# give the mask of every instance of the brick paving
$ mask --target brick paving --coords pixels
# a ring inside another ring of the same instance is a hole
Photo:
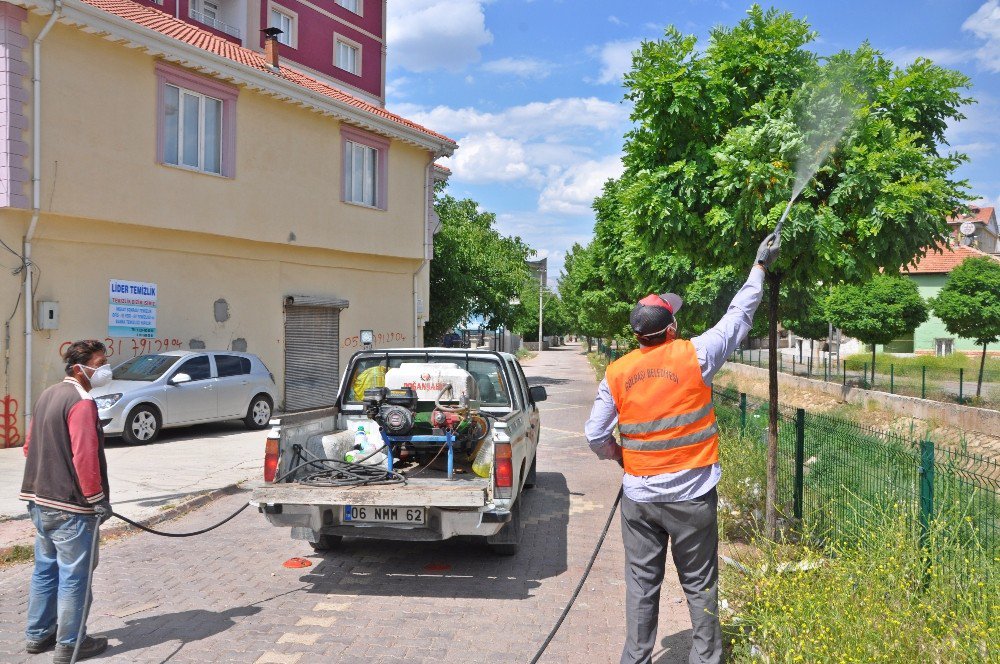
[[[233,662],[291,664],[324,661],[408,662],[528,662],[563,609],[588,559],[620,484],[620,468],[611,462],[600,462],[588,451],[581,432],[595,389],[593,372],[576,345],[545,351],[524,366],[531,382],[547,386],[550,398],[543,407],[537,487],[524,495],[525,528],[519,555],[509,558],[495,557],[479,542],[460,538],[438,543],[377,542],[347,539],[338,551],[319,556],[250,509],[217,531],[192,539],[168,539],[141,534],[104,544],[95,578],[95,600],[89,625],[92,633],[105,633],[113,644],[97,662]],[[624,629],[623,553],[617,516],[583,592],[541,661],[618,661]],[[0,662],[50,661],[51,654],[28,656],[23,651],[23,629],[30,564],[0,569]],[[686,662],[691,639],[687,611],[673,571],[669,568],[661,599],[660,645],[653,657],[656,664]],[[247,494],[226,496],[204,509],[161,526],[166,530],[189,531],[217,521],[247,500]],[[304,569],[285,569],[281,563],[294,556],[307,557],[314,565]]]

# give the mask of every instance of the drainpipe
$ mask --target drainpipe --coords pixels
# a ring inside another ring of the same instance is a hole
[[[23,263],[25,275],[23,281],[24,288],[23,299],[25,311],[24,321],[25,347],[25,359],[24,414],[25,428],[30,422],[32,411],[32,372],[33,320],[33,281],[31,267],[32,242],[40,215],[41,191],[41,43],[55,23],[62,9],[62,0],[54,0],[52,13],[33,43],[33,69],[32,138],[32,218],[23,242]]]
[[[417,277],[429,263],[428,253],[429,241],[428,232],[429,214],[433,193],[433,183],[432,170],[436,155],[430,159],[425,169],[424,199],[423,230],[423,260],[412,276],[413,316],[413,343],[416,348],[419,329],[418,320],[418,298]],[[430,304],[425,303],[425,307]]]

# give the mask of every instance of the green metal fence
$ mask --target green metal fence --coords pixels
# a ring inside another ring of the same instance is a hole
[[[924,535],[931,521],[946,511],[960,514],[961,539],[979,543],[977,548],[1000,556],[1000,461],[923,440],[916,440],[884,432],[849,421],[779,405],[778,513],[781,518],[800,523],[821,538],[851,538],[871,525],[876,514],[888,507],[908,513]],[[766,449],[768,404],[733,390],[716,389],[714,399],[720,425],[758,440],[762,455]]]

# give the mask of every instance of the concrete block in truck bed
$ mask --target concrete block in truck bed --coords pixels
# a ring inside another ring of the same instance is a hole
[[[488,480],[476,478],[452,481],[432,479],[412,480],[404,485],[340,487],[318,487],[292,483],[272,485],[256,488],[252,494],[252,501],[263,504],[334,505],[352,504],[359,505],[413,507],[418,506],[461,508],[478,508],[487,505]]]

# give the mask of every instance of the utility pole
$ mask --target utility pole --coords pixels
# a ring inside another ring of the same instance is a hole
[[[538,352],[543,352],[543,312],[544,304],[543,297],[547,273],[547,257],[537,261],[527,261],[529,268],[538,271],[539,285],[539,301],[538,324]]]

